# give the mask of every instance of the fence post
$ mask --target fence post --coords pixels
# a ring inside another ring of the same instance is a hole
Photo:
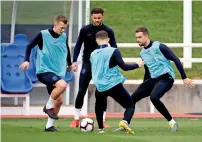
[[[190,44],[188,45],[192,44],[192,0],[183,0],[183,43],[186,44]],[[183,47],[183,52],[184,64],[183,62],[184,68],[192,68],[192,64],[191,60],[192,56],[192,47],[188,47],[190,46],[186,47]]]

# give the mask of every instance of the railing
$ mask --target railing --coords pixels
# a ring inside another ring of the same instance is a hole
[[[202,48],[202,43],[182,44],[184,43],[165,43],[165,45],[166,45],[170,48],[180,48],[185,47],[198,48],[198,46],[202,50],[201,46]],[[134,43],[119,43],[117,44],[118,48],[141,48],[138,44]],[[186,56],[182,57],[184,58],[180,58],[181,62],[185,62],[188,61],[194,63],[202,63],[202,58],[190,58],[192,59],[186,58]],[[143,81],[141,80],[128,80],[124,83],[127,84],[139,84]],[[124,61],[127,62],[135,62],[140,58],[124,58]],[[150,113],[154,113],[154,107],[152,103],[150,103]],[[35,87],[44,87],[46,86],[40,83],[38,83],[33,85]],[[182,81],[180,80],[175,80],[175,84],[182,84]],[[195,83],[198,84],[202,84],[202,81],[200,80],[195,80]],[[67,96],[66,101],[69,102],[69,97],[68,98]],[[182,55],[186,55],[188,53],[185,53]],[[90,83],[91,84],[93,84],[92,80]],[[183,50],[183,52],[186,52],[186,50]],[[4,45],[7,44],[9,43],[4,43]],[[75,46],[75,44],[71,45],[74,46]],[[68,91],[67,91],[68,93],[70,92]],[[189,52],[188,55],[189,54],[190,54]],[[87,99],[86,97],[85,99]]]
[[[187,48],[188,47],[192,49],[193,48],[201,48],[202,51],[202,43],[194,43],[190,44],[176,43],[163,43],[166,45],[170,48],[183,48],[183,58],[179,58],[182,63],[190,62],[193,63],[202,63],[202,58],[194,58],[190,58],[190,53],[191,55],[193,54],[189,52],[191,51],[190,50],[186,50]],[[118,48],[142,48],[136,43],[117,43]],[[138,58],[123,58],[125,62],[135,62],[140,59]],[[184,68],[190,68],[190,66],[186,66],[186,64],[184,64]],[[72,47],[76,46],[74,45],[76,44],[72,44]],[[200,56],[202,57],[202,55]]]
[[[194,43],[190,44],[176,43],[165,43],[165,46],[166,44],[169,48],[184,48],[188,47],[195,48],[201,48],[202,51],[202,43]],[[195,63],[202,63],[202,58],[188,58],[190,57],[185,55],[193,54],[188,52],[186,52],[188,51],[183,49],[183,56],[185,57],[181,58],[180,57],[180,61],[184,63],[188,62]],[[117,44],[118,48],[142,48],[136,43],[119,43]],[[124,58],[124,61],[127,62],[135,62],[140,58]],[[188,68],[185,65],[183,66],[186,68]],[[202,57],[202,55],[200,56]]]

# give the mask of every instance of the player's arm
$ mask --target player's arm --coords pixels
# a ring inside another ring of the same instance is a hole
[[[183,68],[182,64],[179,59],[166,45],[162,44],[160,44],[160,50],[165,57],[169,60],[173,61],[175,64],[177,68],[180,73],[181,77],[182,78],[185,85],[191,88],[194,87],[193,81],[191,79],[187,78],[186,74]]]
[[[179,59],[166,45],[162,44],[160,44],[160,50],[165,57],[169,60],[173,61],[177,68],[180,73],[182,79],[186,79],[187,77],[182,65],[182,64]]]
[[[112,47],[117,48],[116,37],[115,39],[114,31],[112,29],[109,33],[109,37],[110,39],[109,43],[111,46]]]
[[[146,65],[144,65],[144,68],[145,72],[143,81],[144,81],[151,78],[151,77],[148,66]],[[142,58],[142,57],[141,56],[141,58]]]
[[[150,78],[151,78],[151,76],[148,68],[145,64],[144,66],[145,72],[144,77],[144,81]]]
[[[20,68],[23,70],[27,69],[29,66],[29,60],[31,52],[32,49],[37,45],[42,45],[42,41],[43,43],[42,38],[42,33],[41,32],[39,33],[38,34],[27,46],[25,53],[25,57],[24,61],[21,65]],[[42,48],[42,46],[39,46],[39,48]]]
[[[29,59],[31,52],[31,50],[37,45],[41,43],[42,43],[42,33],[40,33],[42,32],[38,33],[36,37],[28,44],[25,52],[25,57],[24,61],[28,61],[29,63]]]
[[[116,62],[116,63],[122,70],[126,71],[135,69],[143,66],[144,63],[140,61],[141,62],[137,62],[137,64],[126,64],[123,60],[122,56],[119,50],[117,49],[115,49],[114,54],[113,52],[112,58],[114,58]]]
[[[71,66],[72,64],[71,60],[71,56],[70,49],[68,45],[68,40],[66,41],[67,53],[67,59],[66,59],[68,66]]]
[[[84,38],[84,30],[85,29],[81,28],[77,41],[74,49],[73,62],[76,62],[80,52],[82,44],[83,44]]]
[[[66,59],[68,67],[67,65],[67,71],[71,71],[71,70],[75,71],[76,70],[72,67],[71,56],[70,49],[68,45],[68,40],[66,41],[67,53],[67,58]]]
[[[77,62],[78,57],[80,53],[81,47],[84,41],[84,30],[85,29],[81,28],[77,41],[74,49],[73,62],[72,67],[74,71],[77,71],[78,65],[76,62]]]

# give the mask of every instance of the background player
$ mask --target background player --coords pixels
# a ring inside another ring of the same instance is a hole
[[[102,30],[105,30],[108,34],[110,39],[109,44],[113,47],[117,47],[116,42],[116,41],[113,30],[104,24],[103,23],[103,16],[104,12],[103,9],[99,8],[93,8],[91,11],[91,19],[94,23],[87,25],[82,28],[81,28],[77,41],[74,51],[73,62],[73,66],[77,68],[78,64],[76,62],[80,52],[82,44],[84,43],[84,47],[82,63],[82,68],[80,73],[79,82],[79,88],[77,96],[75,102],[75,109],[74,120],[70,123],[70,128],[74,128],[79,126],[79,118],[81,109],[83,105],[84,96],[85,96],[89,83],[92,77],[91,72],[90,54],[98,47],[95,37],[96,33]],[[105,111],[103,115],[104,120],[105,120],[107,106],[105,106]],[[103,122],[105,127],[109,127],[109,125],[104,121]]]

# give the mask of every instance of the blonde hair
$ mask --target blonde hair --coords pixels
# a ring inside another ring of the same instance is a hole
[[[60,22],[60,21],[64,23],[65,24],[67,24],[68,20],[67,19],[64,15],[59,15],[55,17],[54,22]]]

